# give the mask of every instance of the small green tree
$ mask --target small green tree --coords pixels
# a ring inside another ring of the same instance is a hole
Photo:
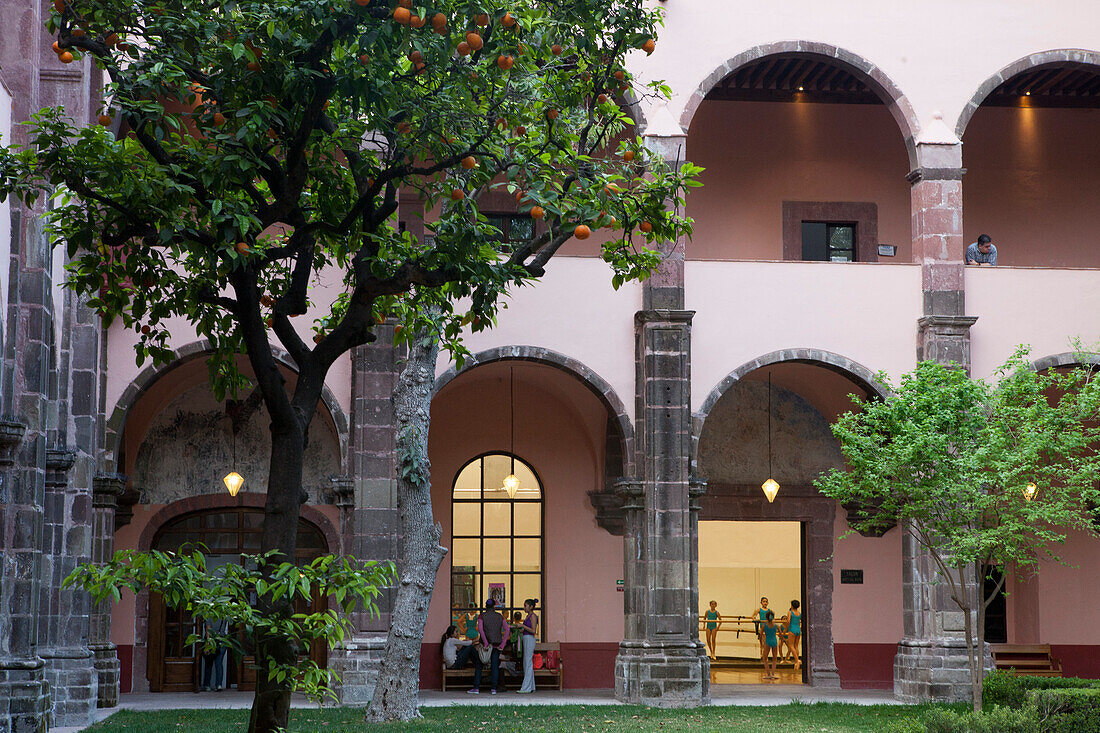
[[[0,195],[11,192],[29,207],[44,194],[55,198],[48,229],[70,258],[70,284],[103,314],[140,333],[137,358],[169,359],[167,323],[184,317],[216,350],[210,365],[216,394],[244,385],[233,355],[246,354],[270,422],[272,443],[261,550],[294,557],[305,446],[327,373],[351,349],[374,340],[377,323],[396,319],[400,341],[432,339],[461,354],[461,333],[491,326],[501,293],[537,279],[565,242],[605,227],[612,235],[599,247],[615,285],[647,275],[660,259],[650,245],[687,235],[691,223],[676,211],[699,169],[669,166],[628,132],[632,121],[622,105],[633,97],[670,94],[660,82],[636,83],[625,68],[627,53],[651,53],[662,13],[647,0],[293,0],[55,0],[48,22],[62,63],[88,56],[107,77],[100,125],[80,126],[58,109],[43,110],[30,125],[26,149],[0,148]],[[390,658],[403,660],[419,637],[440,555],[429,504],[401,527],[413,530],[404,552],[397,603],[414,609],[392,637],[404,646]],[[400,496],[403,511],[413,512],[427,488],[428,350],[415,366],[415,399],[402,400],[401,473],[417,490]],[[484,194],[495,188],[515,194],[518,213],[534,222],[527,235],[506,242],[479,209]],[[290,686],[260,675],[249,731],[285,728]],[[308,329],[298,324],[318,280],[342,283],[343,291]],[[400,196],[413,194],[424,205],[427,236],[416,237],[396,220]],[[289,654],[274,637],[255,645],[261,665]],[[275,355],[275,341],[289,354],[299,372],[293,385],[284,378]],[[405,718],[415,713],[415,689],[390,695]],[[415,659],[396,676],[415,680]]]
[[[847,520],[855,531],[883,531],[896,523],[926,551],[963,617],[975,710],[981,709],[985,611],[1011,568],[1018,576],[1037,572],[1041,558],[1059,560],[1056,550],[1070,531],[1097,532],[1093,512],[1100,498],[1097,486],[1100,439],[1100,384],[1086,368],[1035,372],[1021,349],[997,371],[994,382],[970,379],[960,368],[923,361],[883,400],[857,400],[857,409],[842,415],[832,427],[846,458],[847,470],[833,469],[814,482],[821,492],[851,508]],[[1000,570],[995,587],[986,595],[983,580],[992,569]]]
[[[64,587],[78,587],[90,593],[97,602],[119,601],[122,589],[137,594],[145,590],[160,594],[169,607],[186,610],[194,620],[226,622],[226,633],[191,633],[185,641],[185,645],[201,644],[203,649],[225,648],[239,657],[250,656],[253,640],[277,639],[288,654],[281,658],[267,657],[263,674],[321,702],[325,696],[332,696],[332,684],[338,676],[305,656],[313,643],[339,644],[350,630],[348,615],[357,611],[377,616],[376,601],[382,589],[394,580],[393,563],[361,562],[352,557],[321,556],[302,566],[278,561],[277,552],[260,555],[242,555],[240,564],[228,563],[209,570],[204,553],[194,550],[175,552],[121,550],[103,565],[83,564],[65,579]],[[298,600],[308,604],[317,596],[328,598],[336,607],[321,611],[288,615],[270,610]]]

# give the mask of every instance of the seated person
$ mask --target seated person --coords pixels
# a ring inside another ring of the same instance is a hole
[[[468,664],[471,657],[476,651],[472,640],[459,638],[456,626],[450,625],[441,640],[441,649],[444,663],[447,669],[462,669]]]

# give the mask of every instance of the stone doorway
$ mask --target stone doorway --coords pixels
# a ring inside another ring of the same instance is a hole
[[[799,663],[788,659],[787,637],[780,633],[780,660],[777,666],[778,680],[766,680],[760,654],[759,613],[765,598],[777,624],[783,625],[793,600],[799,603],[799,614],[806,614],[805,551],[805,527],[803,522],[703,520],[699,522],[699,562],[700,636],[711,650],[708,626],[715,626],[711,671],[711,684],[801,684],[805,682],[807,666],[803,646],[808,637],[802,633],[801,615],[794,623],[798,632]],[[721,619],[706,618],[712,600]]]

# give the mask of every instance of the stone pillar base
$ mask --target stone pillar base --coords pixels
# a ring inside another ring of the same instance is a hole
[[[387,637],[383,636],[356,636],[346,640],[341,648],[330,650],[327,666],[342,678],[335,686],[334,691],[342,705],[357,706],[368,706],[372,700],[378,675],[384,655]]]
[[[621,702],[667,708],[689,708],[710,704],[710,661],[706,654],[704,645],[698,641],[684,642],[651,643],[624,641],[620,645],[615,667],[616,697]]]
[[[109,642],[97,644],[90,644],[94,657],[94,666],[98,679],[98,694],[97,707],[102,708],[112,708],[117,706],[119,702],[120,680],[120,663],[117,656],[117,649],[115,644]]]
[[[894,663],[894,689],[896,700],[910,704],[929,702],[969,702],[971,698],[970,675],[965,640],[949,638],[930,640],[903,639],[899,644]]]
[[[45,733],[49,726],[48,714],[50,705],[49,689],[44,677],[42,660],[27,661],[23,660],[0,660],[0,733]]]
[[[838,670],[835,665],[823,665],[819,666],[811,663],[809,673],[809,681],[810,685],[816,688],[829,689],[841,689],[841,681]]]
[[[97,674],[93,664],[93,654],[86,648],[48,648],[38,651],[44,663],[43,676],[49,687],[52,708],[51,725],[61,727],[85,727],[93,722],[93,713],[97,706]]]

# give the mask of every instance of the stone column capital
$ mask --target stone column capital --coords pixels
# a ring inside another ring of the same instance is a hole
[[[45,466],[46,470],[45,479],[46,488],[57,489],[63,489],[68,486],[69,480],[68,475],[76,460],[76,452],[67,448],[59,447],[47,448]]]
[[[20,421],[9,418],[2,418],[0,422],[0,466],[11,466],[14,462],[16,452],[24,437],[26,430],[26,425]]]
[[[92,492],[93,508],[117,509],[119,498],[125,490],[126,476],[119,474],[97,474],[93,480]]]
[[[326,492],[330,494],[333,498],[333,503],[337,506],[343,509],[348,509],[354,507],[354,478],[347,476],[330,476],[330,486]]]
[[[638,311],[635,313],[635,321],[636,325],[641,326],[652,323],[659,323],[663,324],[676,323],[690,324],[696,311],[667,309],[647,309]]]
[[[687,135],[682,132],[669,131],[665,132],[656,132],[643,134],[643,143],[646,149],[662,158],[666,163],[673,164],[684,162],[686,155]]]
[[[975,316],[949,315],[929,315],[918,318],[918,325],[921,331],[930,331],[942,336],[967,336],[970,329],[979,318]]]

